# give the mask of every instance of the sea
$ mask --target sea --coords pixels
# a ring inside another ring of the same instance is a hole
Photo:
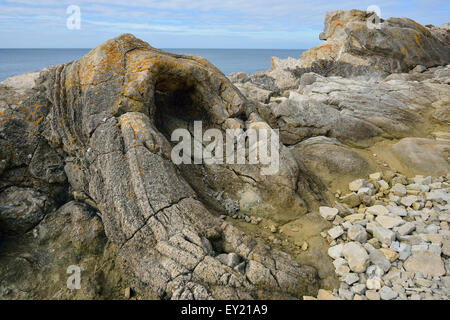
[[[171,53],[183,54],[191,54],[204,57],[216,66],[226,75],[235,72],[243,72],[250,74],[258,71],[267,70],[270,66],[270,57],[275,56],[281,58],[293,57],[294,58],[299,58],[301,53],[306,50],[296,49],[179,49],[181,48],[173,49],[162,49]],[[80,58],[90,51],[90,49],[0,49],[0,82],[10,76],[39,70],[47,66],[60,64],[69,62]]]

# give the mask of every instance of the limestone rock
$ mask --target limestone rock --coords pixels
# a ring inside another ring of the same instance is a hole
[[[343,256],[343,249],[344,245],[343,244],[340,244],[333,246],[328,249],[328,255],[334,259],[337,259]]]
[[[437,175],[445,174],[450,171],[450,166],[448,163],[447,158],[444,154],[450,150],[450,142],[419,138],[405,138],[393,146],[392,149],[396,157],[403,162],[408,164],[417,174],[432,175],[439,176]]]
[[[379,293],[382,300],[391,300],[395,299],[398,295],[398,293],[397,293],[389,287],[388,286],[384,286],[380,289]]]
[[[329,290],[321,289],[318,292],[317,300],[335,300],[334,296],[333,295]]]
[[[399,254],[395,251],[389,248],[380,248],[379,250],[391,263],[398,259],[399,258]]]
[[[356,242],[351,242],[344,245],[342,252],[343,255],[348,262],[350,269],[354,272],[364,272],[369,264],[369,256],[365,250],[360,243]]]
[[[347,234],[349,239],[355,241],[362,243],[366,242],[367,240],[367,233],[364,227],[363,227],[359,225],[353,225],[348,229]]]
[[[36,188],[49,197],[64,203],[68,197],[68,181],[71,193],[97,210],[111,246],[115,248],[113,260],[133,286],[133,292],[144,298],[198,299],[217,298],[235,299],[257,297],[265,292],[275,292],[283,297],[300,297],[318,288],[315,269],[300,265],[288,254],[267,247],[212,214],[199,199],[203,199],[213,210],[225,213],[230,206],[250,215],[254,212],[275,213],[283,212],[290,217],[306,212],[306,205],[298,193],[299,167],[289,150],[281,145],[279,172],[274,175],[261,175],[261,166],[218,165],[175,165],[171,160],[171,132],[177,128],[191,129],[194,120],[202,120],[204,124],[223,132],[227,129],[271,128],[259,115],[254,105],[217,68],[201,57],[171,54],[155,49],[128,33],[99,45],[80,60],[48,68],[39,73],[32,88],[27,84],[24,90],[0,85],[0,158],[3,167],[0,182],[1,197],[10,197],[4,190],[15,184]],[[37,225],[48,213],[51,200],[25,200],[21,212],[11,220],[8,212],[14,214],[13,208],[1,211],[9,221],[3,225],[10,230],[22,233]],[[75,234],[71,234],[77,247],[83,248],[87,245]],[[40,198],[30,192],[30,199]]]
[[[352,193],[346,195],[342,197],[341,202],[349,206],[351,208],[359,206],[361,204],[361,200],[359,196],[356,193],[352,192]]]
[[[337,226],[329,230],[328,231],[329,236],[334,240],[341,236],[344,232],[344,230],[339,226]]]
[[[445,269],[444,264],[441,258],[437,255],[430,253],[426,251],[422,251],[420,252],[416,252],[405,261],[404,266],[407,271],[414,272],[418,272],[429,275],[434,276],[441,276],[445,274]]]
[[[386,272],[390,269],[391,265],[391,264],[381,251],[377,250],[373,250],[369,255],[371,263],[380,268],[385,272]]]
[[[377,222],[383,227],[387,229],[391,229],[395,227],[404,223],[403,219],[399,217],[381,216],[376,216],[378,217],[374,220]]]
[[[381,215],[386,215],[390,212],[388,210],[385,206],[379,205],[375,205],[368,208],[367,207],[366,214],[378,215],[383,216]]]

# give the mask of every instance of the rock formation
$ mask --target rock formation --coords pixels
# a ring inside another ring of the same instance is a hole
[[[404,18],[391,18],[387,20],[380,19],[374,13],[355,10],[344,11],[340,10],[326,13],[324,24],[324,30],[320,35],[320,39],[325,41],[321,44],[303,53],[300,59],[290,58],[286,59],[272,58],[272,67],[265,74],[273,79],[279,88],[284,88],[295,86],[297,81],[304,73],[313,72],[323,76],[355,77],[365,79],[381,79],[392,73],[408,72],[419,65],[427,68],[446,65],[450,63],[450,49],[449,44],[450,34],[448,26],[437,27],[431,26],[425,27],[410,19]]]
[[[242,73],[225,76],[204,58],[163,52],[128,34],[106,41],[80,60],[5,80],[0,86],[0,271],[0,298],[123,298],[123,289],[131,287],[136,297],[155,299],[231,299],[296,298],[315,295],[320,287],[336,288],[337,282],[326,242],[319,234],[331,228],[331,219],[322,219],[317,210],[320,205],[336,205],[341,216],[350,215],[350,208],[371,206],[376,199],[371,194],[362,192],[334,202],[351,181],[378,170],[391,177],[398,171],[405,174],[444,175],[449,172],[448,155],[450,148],[449,112],[450,94],[449,38],[445,28],[423,27],[408,19],[391,19],[381,22],[381,28],[368,28],[366,13],[354,10],[328,13],[325,20],[324,43],[304,53],[301,59],[273,60],[271,70],[248,76]],[[171,160],[171,132],[183,127],[194,135],[193,123],[201,119],[205,129],[280,129],[280,168],[276,175],[261,175],[261,165],[174,164]],[[75,291],[65,288],[69,265],[80,265],[84,271],[82,290]],[[38,273],[39,285],[26,280]]]
[[[204,166],[200,169],[188,164],[178,168],[170,161],[170,126],[189,128],[189,120],[200,120],[214,128],[224,129],[237,127],[267,126],[253,107],[217,69],[202,58],[164,53],[129,35],[123,35],[97,47],[81,60],[43,70],[36,81],[36,88],[25,92],[5,87],[4,100],[24,99],[19,102],[5,101],[6,107],[2,115],[3,170],[2,225],[5,233],[23,234],[31,230],[38,234],[44,217],[52,212],[52,202],[62,203],[67,180],[74,199],[86,203],[97,210],[105,229],[106,236],[116,248],[116,259],[133,284],[133,288],[144,297],[182,299],[231,298],[252,298],[265,297],[258,291],[263,290],[285,297],[298,297],[318,284],[313,268],[302,267],[289,255],[269,248],[214,216],[199,199],[210,205],[210,209],[225,211],[224,200],[234,201],[241,211],[259,211],[269,214],[284,208],[286,216],[299,215],[306,211],[305,204],[296,191],[299,169],[291,153],[286,148],[282,148],[279,175],[262,176],[256,167],[242,165]],[[39,194],[32,189],[17,190],[17,186],[31,186],[47,194]],[[276,189],[278,197],[272,197]],[[24,200],[24,208],[18,206]]]

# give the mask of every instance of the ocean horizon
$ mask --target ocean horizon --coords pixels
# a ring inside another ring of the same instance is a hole
[[[299,58],[301,54],[306,49],[219,49],[213,48],[209,49],[203,48],[162,48],[162,50],[178,54],[191,54],[204,57],[222,71],[226,75],[235,72],[243,72],[250,74],[270,68],[270,58],[274,56],[281,58],[289,58],[287,57]],[[0,82],[11,76],[40,70],[50,65],[55,65],[65,63],[79,59],[92,49],[86,48],[26,48],[8,49],[0,49]]]

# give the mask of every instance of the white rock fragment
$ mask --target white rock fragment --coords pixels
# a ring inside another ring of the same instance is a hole
[[[388,209],[384,206],[380,205],[373,205],[375,206],[368,207],[366,210],[366,214],[379,215],[385,215],[389,214],[389,213]]]
[[[369,255],[371,263],[380,268],[386,273],[390,268],[391,266],[391,264],[387,258],[378,250],[374,250]]]
[[[382,300],[392,300],[398,297],[398,293],[393,290],[389,287],[388,286],[384,286],[380,289],[379,293]]]
[[[369,178],[376,181],[381,180],[382,176],[382,173],[381,172],[377,172],[372,174],[371,175],[370,173]]]
[[[344,231],[341,226],[337,226],[329,230],[328,231],[329,236],[334,240],[341,236],[344,232]]]
[[[405,196],[407,192],[406,187],[404,185],[397,183],[391,189],[394,195],[401,197]]]
[[[383,244],[390,246],[393,240],[394,241],[395,239],[395,233],[392,231],[388,229],[378,226],[373,223],[368,223],[366,227],[367,231],[369,232],[378,240]]]
[[[379,216],[374,220],[378,223],[383,227],[388,229],[392,229],[392,228],[400,225],[404,223],[404,221],[402,218],[398,217],[392,217],[385,215],[383,216]]]
[[[319,212],[321,216],[325,219],[329,221],[332,221],[336,216],[339,212],[339,210],[338,209],[324,206],[320,206],[322,207],[319,207]]]
[[[394,204],[392,205],[390,205],[386,206],[386,207],[391,214],[392,215],[403,217],[407,216],[407,210],[402,206],[398,206]]]
[[[401,235],[403,236],[408,235],[416,229],[415,224],[411,222],[407,222],[402,225],[403,226],[398,227],[397,232]]]

